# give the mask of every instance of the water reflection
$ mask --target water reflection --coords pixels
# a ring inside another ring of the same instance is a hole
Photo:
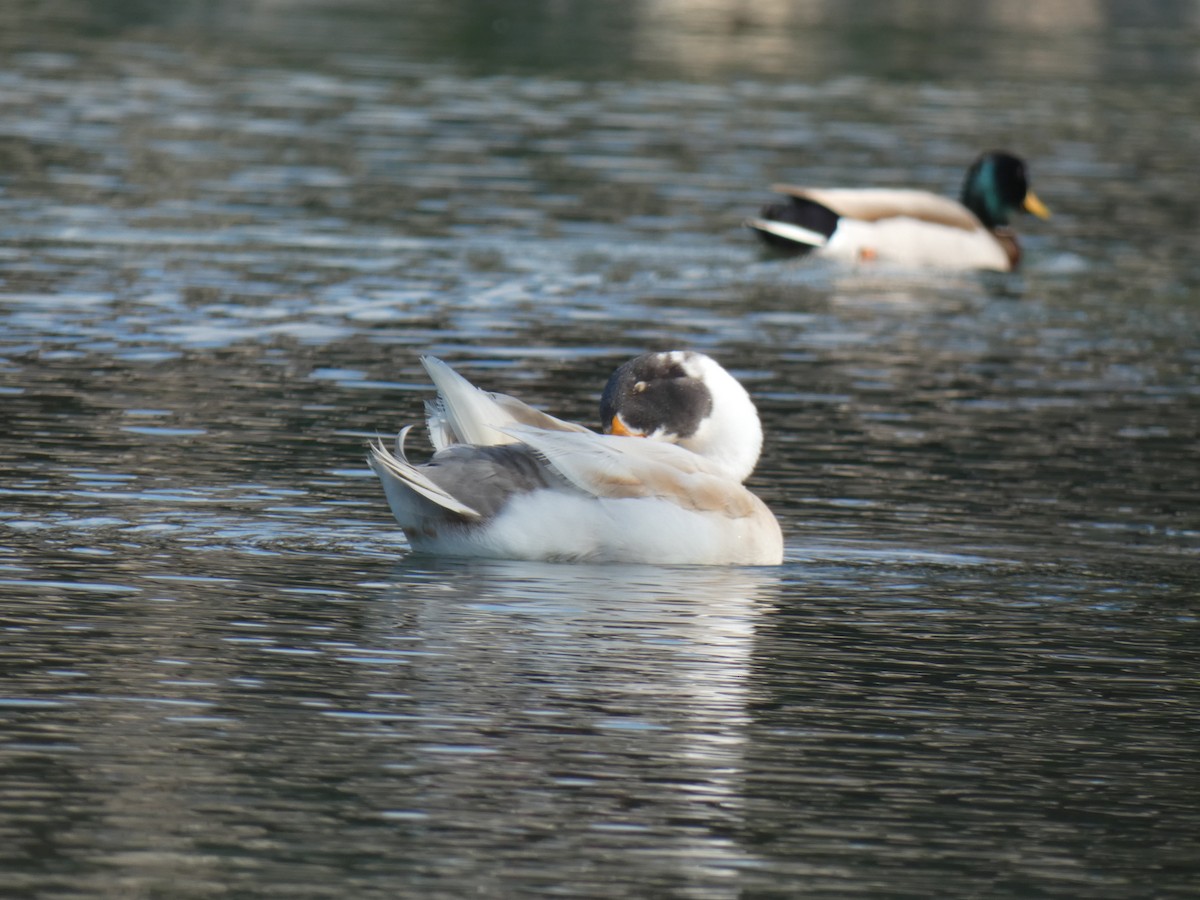
[[[548,70],[615,78],[634,71],[660,76],[723,77],[738,73],[808,79],[857,68],[874,75],[941,77],[966,69],[987,78],[1017,70],[1023,77],[1096,78],[1121,73],[1128,78],[1169,65],[1181,76],[1196,70],[1186,33],[1197,25],[1194,6],[1185,0],[1140,4],[1090,0],[1053,0],[1031,7],[995,1],[948,8],[897,5],[877,0],[742,3],[729,0],[682,3],[678,0],[627,0],[603,4],[522,2],[501,5],[477,0],[438,3],[410,0],[401,6],[369,0],[341,4],[258,2],[179,2],[166,6],[134,0],[79,0],[53,4],[34,19],[16,13],[3,31],[14,34],[52,22],[57,30],[114,36],[186,30],[194,42],[245,39],[262,49],[295,57],[334,47],[347,54],[371,53],[394,60],[452,61],[477,71]],[[1153,54],[1116,59],[1109,43],[1111,33],[1139,30],[1156,44]],[[61,64],[63,57],[49,51],[37,55],[47,70]]]
[[[429,732],[423,752],[495,755],[479,763],[482,780],[524,772],[538,782],[548,777],[592,808],[578,827],[599,831],[655,828],[607,792],[612,766],[659,769],[668,783],[648,789],[684,818],[691,803],[720,804],[732,816],[738,811],[733,773],[740,769],[747,715],[747,672],[757,619],[775,602],[778,578],[768,571],[738,569],[710,572],[692,568],[565,566],[471,562],[451,570],[406,568],[388,604],[378,605],[380,636],[393,640],[401,629],[411,639],[403,686],[387,678],[378,688],[405,691],[397,705],[420,719],[445,722]],[[435,797],[413,799],[426,812],[446,806]],[[536,759],[538,775],[523,767]],[[413,592],[412,583],[429,583],[426,589]]]
[[[607,766],[616,758],[638,767],[650,760],[680,786],[680,809],[702,797],[713,803],[733,792],[726,773],[738,765],[745,722],[746,670],[757,615],[771,602],[777,583],[773,575],[755,570],[731,570],[709,573],[694,569],[489,564],[468,566],[453,580],[434,572],[440,583],[417,605],[407,585],[419,572],[408,572],[396,606],[408,617],[405,624],[426,636],[417,649],[425,654],[413,662],[410,702],[417,709],[453,710],[466,699],[476,718],[480,709],[493,709],[506,759],[539,759],[559,779],[604,802],[583,827],[619,829],[624,818],[630,827],[652,827],[620,812],[616,797],[604,797]],[[493,730],[475,719],[467,730],[474,735]],[[546,746],[547,728],[554,737]]]
[[[767,571],[472,564],[402,566],[370,605],[344,605],[330,592],[274,591],[230,609],[219,599],[236,595],[238,578],[165,582],[157,600],[144,595],[119,604],[141,617],[115,615],[73,633],[72,662],[38,675],[38,682],[72,685],[49,704],[32,699],[4,707],[21,767],[10,772],[20,783],[50,786],[57,796],[87,796],[86,816],[57,805],[36,815],[52,837],[44,851],[77,873],[63,882],[77,886],[102,876],[75,854],[85,846],[147,890],[177,880],[193,889],[256,878],[257,860],[297,861],[283,883],[328,882],[353,859],[397,860],[386,869],[499,894],[532,854],[546,853],[546,842],[599,861],[635,840],[654,839],[661,852],[618,873],[603,865],[581,874],[573,890],[586,896],[610,881],[718,880],[745,854],[725,834],[744,816],[739,802],[749,688],[746,678],[757,619],[776,602],[777,578]],[[463,865],[459,852],[484,841],[494,852]],[[37,642],[29,650],[44,662],[56,651]],[[458,835],[440,850],[431,846],[429,835]],[[341,836],[331,843],[320,837],[332,821]],[[235,754],[214,752],[232,741],[243,749]],[[192,603],[206,592],[216,605]]]
[[[136,578],[125,592],[46,584],[27,601],[22,672],[0,705],[9,791],[0,792],[0,812],[35,823],[43,837],[39,853],[65,891],[107,885],[113,874],[147,889],[252,888],[266,877],[282,889],[341,890],[352,872],[364,896],[386,896],[397,887],[502,895],[520,885],[570,883],[570,896],[611,895],[682,884],[687,896],[726,896],[795,882],[833,888],[887,879],[890,887],[925,894],[946,877],[945,853],[957,884],[983,889],[994,877],[998,845],[1015,887],[1050,884],[1059,897],[1080,887],[1116,898],[1140,863],[1134,844],[1190,833],[1186,785],[1192,757],[1186,695],[1160,691],[1187,653],[1186,593],[1171,595],[1131,572],[1066,571],[959,559],[889,560],[866,554],[782,569],[630,568],[436,561],[380,566],[328,584],[289,580],[276,557],[227,555],[219,573]]]

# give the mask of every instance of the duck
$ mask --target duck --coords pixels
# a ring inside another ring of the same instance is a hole
[[[1027,167],[1021,158],[999,149],[981,154],[967,170],[959,202],[924,190],[873,188],[812,188],[782,184],[772,185],[772,190],[790,197],[789,201],[767,205],[759,217],[747,219],[746,224],[770,247],[794,254],[810,253],[850,263],[881,262],[905,267],[974,270],[1012,271],[1018,266],[1022,253],[1009,219],[1015,212],[1026,212],[1045,220],[1051,213],[1030,188]]]
[[[743,484],[758,463],[764,435],[756,407],[744,387],[713,358],[692,350],[644,353],[618,367],[602,390],[600,432],[544,413],[514,397],[479,389],[442,360],[428,355],[420,359],[436,390],[436,398],[425,403],[426,423],[434,453],[425,463],[410,463],[404,446],[412,424],[402,428],[392,449],[379,440],[371,444],[367,461],[381,482],[392,513],[414,552],[444,556],[543,561],[701,565],[780,565],[784,542],[778,521],[766,504]]]

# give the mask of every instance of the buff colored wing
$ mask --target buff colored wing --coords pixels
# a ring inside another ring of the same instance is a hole
[[[505,429],[509,435],[534,448],[557,472],[582,491],[599,498],[654,498],[668,501],[681,508],[703,512],[715,512],[733,518],[757,515],[761,503],[744,486],[726,476],[703,458],[678,446],[643,438],[543,430],[523,427]]]
[[[781,184],[772,185],[772,190],[787,195],[812,200],[846,218],[872,222],[892,218],[906,217],[971,231],[983,228],[977,218],[958,202],[927,191],[900,189],[884,189],[814,188]]]

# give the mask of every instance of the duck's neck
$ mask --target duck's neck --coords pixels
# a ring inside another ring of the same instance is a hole
[[[725,370],[705,358],[705,382],[713,396],[712,413],[690,437],[680,441],[680,445],[704,457],[724,470],[728,476],[739,482],[744,481],[753,471],[760,456],[763,440],[762,426],[756,409],[746,389]]]

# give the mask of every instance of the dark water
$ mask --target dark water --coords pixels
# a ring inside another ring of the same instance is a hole
[[[1200,256],[1196,255],[1197,7],[1186,3],[965,4],[953,12],[893,4],[463,3],[96,3],[0,9],[0,888],[12,897],[1184,897],[1200,891],[1200,568]],[[363,460],[366,441],[418,418],[427,391],[416,357],[433,351],[479,382],[590,423],[608,371],[635,351],[675,346],[703,348],[733,368],[760,402],[769,439],[754,485],[783,521],[788,561],[780,570],[600,567],[440,561],[411,557]],[[1027,264],[1019,275],[923,276],[769,260],[739,227],[777,181],[922,185],[953,194],[970,157],[992,145],[1022,152],[1054,219],[1022,225]]]

